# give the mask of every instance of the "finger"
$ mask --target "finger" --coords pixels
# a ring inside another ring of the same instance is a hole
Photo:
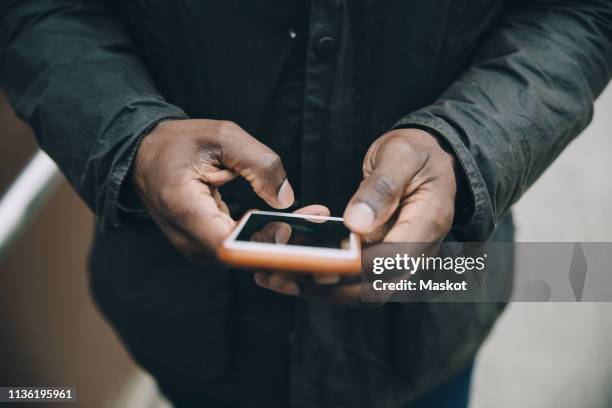
[[[196,240],[188,233],[186,233],[184,229],[172,224],[166,222],[162,219],[153,217],[163,232],[176,249],[192,263],[200,266],[216,264],[219,262],[214,255],[214,247],[210,247],[202,244],[202,242]]]
[[[359,234],[364,243],[374,243],[382,241],[392,226],[397,216],[397,210],[388,220],[387,222],[376,228],[368,234]]]
[[[315,273],[317,274],[313,274],[313,279],[317,284],[322,285],[330,285],[338,283],[340,280],[340,276],[339,274],[329,273]]]
[[[297,284],[293,278],[292,280],[291,275],[284,272],[277,272],[272,274],[269,282],[271,289],[277,292],[282,294],[296,296],[300,294],[300,290]]]
[[[297,284],[287,273],[281,272],[275,272],[269,275],[259,272],[255,274],[255,281],[258,286],[275,291],[275,292],[286,295],[296,296],[300,294],[300,290]]]
[[[213,197],[219,209],[223,212],[229,215],[230,213],[229,209],[227,205],[223,200],[221,194],[217,188],[212,188],[211,191]]]
[[[273,242],[279,244],[286,244],[289,240],[292,234],[292,230],[289,224],[282,222],[273,222],[266,225],[260,230],[253,234],[254,235],[250,238],[252,241],[263,242]],[[320,205],[310,205],[297,210],[293,213],[306,215],[329,216],[329,210],[327,207]]]
[[[302,280],[303,290],[297,283],[295,276],[286,272],[277,272],[270,273],[262,272],[256,272],[254,276],[255,283],[259,286],[282,294],[294,296],[303,295],[307,297],[327,299],[340,303],[351,304],[358,302],[361,297],[362,283],[342,285],[334,287],[328,287],[316,284],[307,280]]]
[[[279,156],[268,147],[247,133],[237,125],[230,122],[222,122],[224,127],[220,131],[223,136],[222,148],[223,154],[221,160],[225,167],[239,174],[249,182],[256,193],[272,207],[281,209],[289,207],[294,203],[294,192],[287,179],[286,173]]]
[[[308,215],[325,216],[330,216],[330,211],[326,206],[320,205],[315,205],[310,205],[299,209],[293,212],[296,214]]]
[[[269,243],[286,244],[289,240],[291,236],[292,230],[288,223],[281,222],[272,222],[267,224],[260,230],[254,233],[250,238],[251,241],[256,242]]]
[[[362,234],[369,234],[384,223],[393,215],[406,191],[408,184],[414,176],[423,166],[422,160],[411,160],[411,150],[405,142],[400,143],[390,142],[377,148],[372,172],[367,175],[350,201],[344,214],[345,223],[352,231]]]
[[[214,187],[219,187],[234,179],[238,174],[231,170],[225,169],[217,169],[219,170],[209,171],[201,175],[201,181]]]
[[[341,285],[334,287],[332,292],[331,299],[336,302],[343,304],[356,304],[361,299],[362,291],[362,285],[360,282],[355,284],[345,285]]]
[[[418,192],[407,199],[400,210],[397,220],[384,238],[384,242],[410,242],[421,243],[436,242],[442,240],[448,233],[452,225],[453,213],[453,207],[452,202],[444,203],[435,198],[427,192]]]
[[[296,214],[314,215],[321,216],[330,216],[330,210],[326,207],[322,205],[311,205],[302,208],[295,211]],[[336,274],[328,273],[323,274],[313,274],[313,279],[317,284],[324,285],[329,285],[338,283],[340,280],[340,275]]]
[[[202,252],[214,252],[224,239],[230,234],[236,223],[227,213],[220,209],[210,187],[198,180],[194,180],[184,185],[181,194],[171,193],[164,201],[173,217],[166,217],[173,227],[184,235],[186,239],[196,242]]]
[[[261,287],[265,288],[270,289],[269,282],[270,276],[268,273],[262,272],[256,272],[254,275],[254,279],[256,284]]]
[[[289,224],[284,223],[280,223],[280,224],[274,233],[274,240],[273,242],[277,244],[287,244],[291,238],[292,230]]]

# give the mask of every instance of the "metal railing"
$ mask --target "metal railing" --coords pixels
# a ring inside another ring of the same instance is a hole
[[[55,191],[61,180],[60,172],[54,162],[43,152],[39,150],[34,155],[0,200],[0,264],[5,260],[11,248],[37,214],[49,197]]]
[[[62,180],[62,176],[54,162],[42,151],[38,150],[30,160],[0,200],[0,265],[6,259],[11,249],[55,191]],[[164,399],[156,388],[154,381],[150,376],[139,369],[135,369],[131,373],[128,381],[109,397],[104,406],[110,408],[171,408],[170,404]]]

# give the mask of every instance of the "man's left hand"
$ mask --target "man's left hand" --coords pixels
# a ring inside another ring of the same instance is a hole
[[[350,201],[344,213],[345,224],[354,232],[361,234],[369,241],[428,243],[441,241],[451,229],[454,213],[457,186],[453,156],[440,145],[437,138],[427,132],[417,129],[399,129],[387,133],[377,140],[368,150],[363,165],[364,180]]]
[[[457,185],[455,172],[454,157],[441,146],[437,138],[425,131],[417,129],[399,129],[387,133],[375,141],[369,149],[363,163],[363,181],[349,203],[344,214],[344,222],[352,231],[361,235],[369,242],[388,242],[437,243],[443,240],[450,230],[453,222]],[[312,280],[319,285],[321,290],[311,290],[303,294],[295,282],[295,276],[284,272],[270,273],[257,273],[255,277],[258,285],[284,294],[324,297],[336,302],[351,303],[358,301],[361,291],[359,284],[346,285],[338,284],[326,287],[330,283],[336,283],[337,277],[328,276],[324,282],[319,278]]]

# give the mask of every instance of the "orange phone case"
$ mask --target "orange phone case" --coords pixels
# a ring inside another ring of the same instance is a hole
[[[276,253],[278,252],[263,250],[259,251],[230,248],[226,247],[224,241],[217,251],[217,256],[222,262],[235,267],[253,269],[280,270],[308,273],[331,273],[347,275],[356,275],[360,273],[361,265],[361,261],[360,250],[354,259],[333,259],[321,257]],[[357,246],[360,247],[360,239],[356,234]],[[246,213],[243,218],[250,214]]]

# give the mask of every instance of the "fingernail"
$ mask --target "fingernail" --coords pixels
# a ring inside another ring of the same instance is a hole
[[[294,199],[294,193],[288,181],[289,180],[285,180],[279,190],[277,195],[277,199],[282,208],[287,208],[293,205]]]
[[[291,229],[289,226],[285,225],[281,225],[276,231],[274,235],[274,242],[277,244],[286,244],[289,240],[291,236]]]
[[[336,274],[319,274],[315,275],[314,279],[318,284],[327,285],[335,284],[339,282],[340,280],[340,276]]]
[[[287,295],[291,295],[296,296],[300,294],[300,291],[298,286],[295,282],[287,281],[282,284],[280,290],[283,293]]]
[[[262,273],[255,273],[254,277],[255,283],[259,286],[267,288],[269,284],[269,277],[266,275]]]
[[[358,232],[367,232],[373,224],[375,219],[375,215],[372,209],[366,204],[361,202],[353,205],[348,209],[345,216],[345,220],[348,226],[352,229]]]

